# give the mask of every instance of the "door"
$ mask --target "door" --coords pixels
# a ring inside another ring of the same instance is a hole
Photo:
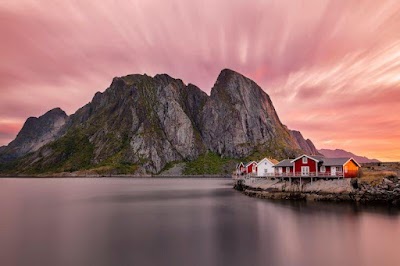
[[[310,169],[309,166],[302,166],[301,169],[301,176],[309,176],[310,171],[308,170]]]
[[[336,169],[338,168],[334,167],[331,167],[331,176],[336,176]]]

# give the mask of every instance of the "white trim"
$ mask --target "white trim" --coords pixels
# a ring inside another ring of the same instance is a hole
[[[326,166],[322,165],[320,168],[320,172],[323,173],[327,172],[326,171]]]
[[[289,162],[293,163],[299,159],[303,157],[306,157],[313,160],[317,162],[318,162],[320,161],[316,159],[304,154],[305,155],[302,155],[296,158]]]
[[[352,160],[358,167],[361,167],[361,165],[356,161],[352,158],[351,158],[345,162],[342,166],[343,166],[348,163],[348,162]]]
[[[290,167],[286,167],[286,173],[290,173],[291,171],[290,172]],[[288,172],[288,170],[289,170],[289,171]]]
[[[302,163],[304,164],[308,164],[308,158],[304,156],[302,158]]]
[[[252,164],[255,163],[257,166],[257,162],[253,161],[250,162],[245,165],[246,168]]]

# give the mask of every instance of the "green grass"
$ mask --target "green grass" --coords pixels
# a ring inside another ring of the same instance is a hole
[[[230,158],[223,158],[216,154],[209,151],[207,154],[201,155],[194,161],[187,162],[185,168],[183,172],[186,175],[196,175],[207,174],[211,175],[216,174],[229,174],[234,171],[234,168],[238,160]]]
[[[50,159],[45,161],[43,160],[39,163],[35,163],[35,166],[31,169],[27,171],[30,173],[60,172],[72,172],[80,170],[89,168],[91,165],[91,161],[93,157],[94,147],[90,142],[88,138],[83,132],[78,130],[68,132],[65,136],[54,142],[49,146],[53,151],[53,155]]]

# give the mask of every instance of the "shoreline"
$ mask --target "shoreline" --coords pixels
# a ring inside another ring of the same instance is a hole
[[[400,206],[400,183],[383,178],[382,182],[375,186],[368,184],[357,179],[345,179],[332,181],[320,180],[310,183],[306,183],[300,187],[299,184],[275,180],[255,180],[237,180],[233,188],[247,196],[263,199],[278,200],[307,201],[344,202],[362,203],[360,204],[373,203],[386,204],[394,206]]]
[[[230,179],[232,175],[73,175],[63,174],[65,175],[56,174],[52,175],[50,174],[48,175],[0,175],[0,179],[3,178],[39,178],[37,179],[44,178],[134,178],[132,179],[139,178],[217,178],[223,178]]]

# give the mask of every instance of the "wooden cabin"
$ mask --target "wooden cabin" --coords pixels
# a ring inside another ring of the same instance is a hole
[[[256,174],[257,172],[257,162],[253,161],[250,162],[245,165],[245,173],[248,174]]]
[[[246,169],[244,164],[245,163],[241,162],[237,164],[236,169],[236,175],[243,175],[245,173],[245,169]]]
[[[262,160],[257,163],[257,176],[262,177],[273,176],[275,172],[274,165],[275,165],[279,162],[273,159],[263,158]]]

